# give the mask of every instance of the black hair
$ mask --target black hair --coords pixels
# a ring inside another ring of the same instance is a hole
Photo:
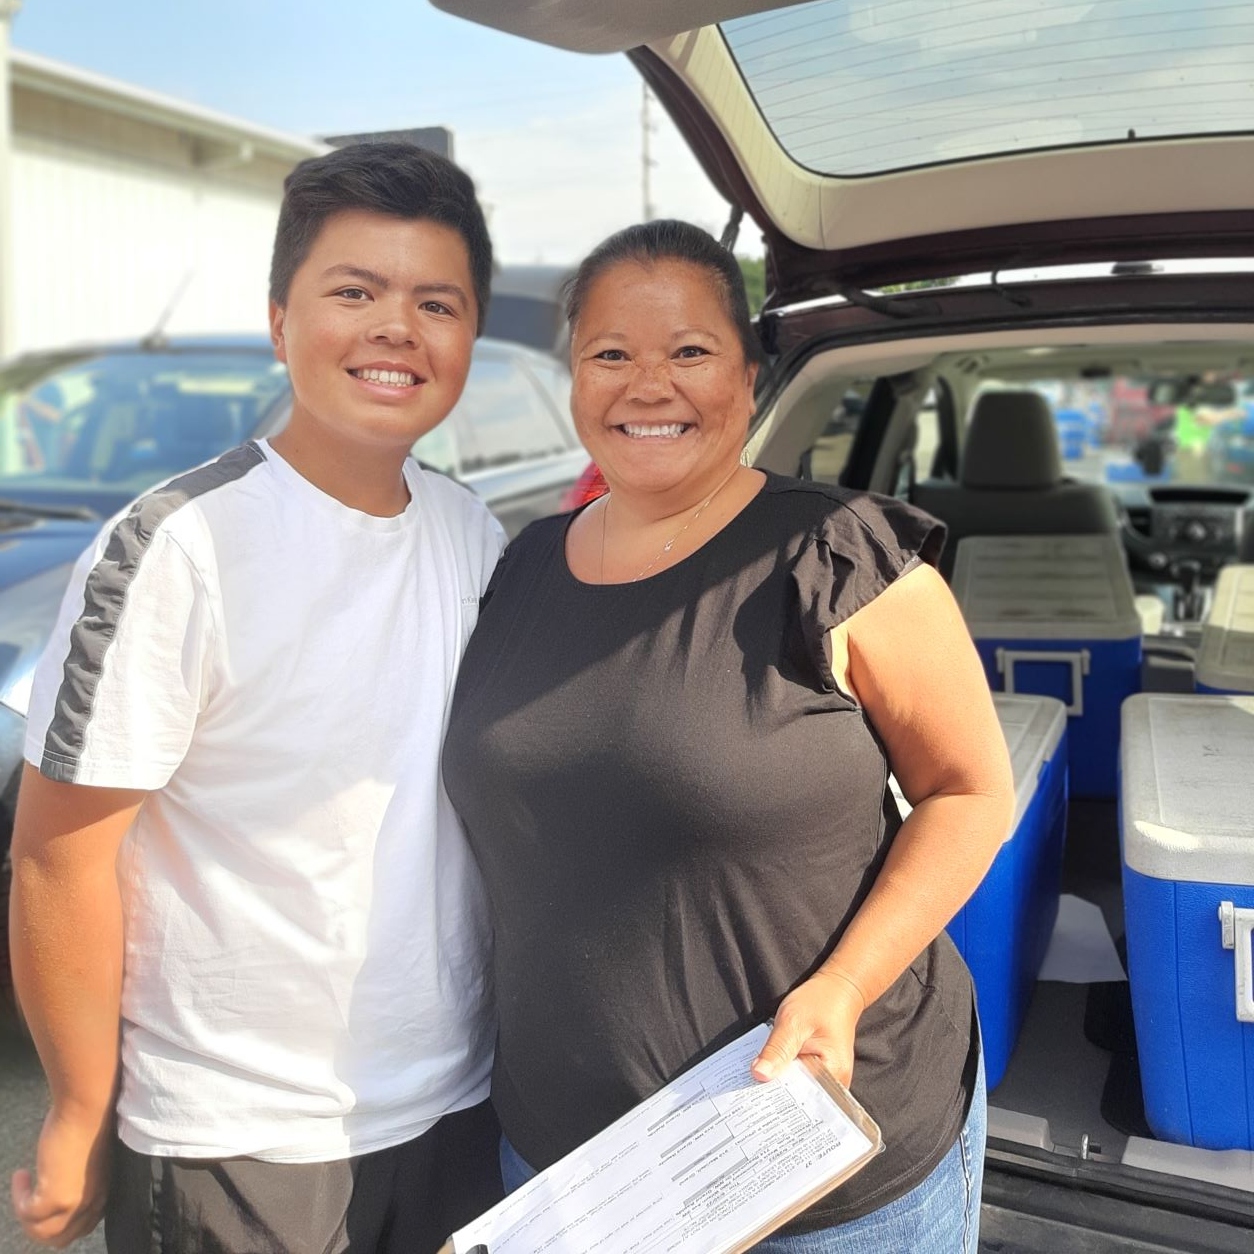
[[[704,230],[682,220],[658,219],[624,228],[607,238],[586,257],[563,289],[566,316],[573,331],[592,284],[607,270],[625,261],[649,266],[660,261],[678,261],[704,269],[714,279],[724,309],[735,328],[747,362],[759,362],[762,356],[762,347],[753,327],[742,273],[735,255]]]
[[[478,329],[481,333],[487,313],[493,264],[492,248],[486,222],[470,177],[449,159],[406,142],[355,143],[298,164],[286,178],[271,263],[270,299],[285,306],[294,274],[309,254],[327,219],[343,211],[364,210],[407,220],[429,220],[456,230],[467,246],[478,316]]]

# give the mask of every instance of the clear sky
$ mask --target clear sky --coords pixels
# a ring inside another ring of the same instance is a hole
[[[454,131],[455,155],[474,177],[491,215],[494,238],[502,261],[574,261],[609,232],[642,216],[640,79],[622,56],[595,57],[548,49],[449,17],[419,0],[136,0],[26,0],[12,27],[12,45],[274,128],[314,136],[440,124]],[[686,217],[718,233],[728,211],[655,103],[653,199],[658,215]],[[741,249],[758,252],[752,231],[744,231]]]

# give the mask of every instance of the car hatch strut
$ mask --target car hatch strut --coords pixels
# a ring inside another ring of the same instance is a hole
[[[738,203],[732,206],[731,213],[720,237],[720,244],[729,251],[733,251],[739,235],[740,228],[744,214],[743,207]]]

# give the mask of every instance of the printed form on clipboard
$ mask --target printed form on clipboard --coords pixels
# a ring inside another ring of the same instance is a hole
[[[743,1252],[853,1175],[883,1149],[879,1128],[843,1087],[818,1065],[797,1060],[769,1084],[755,1081],[748,1070],[770,1031],[761,1025],[698,1064],[457,1233],[439,1254],[724,1254]]]

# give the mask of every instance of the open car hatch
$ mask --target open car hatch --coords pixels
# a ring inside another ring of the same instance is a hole
[[[433,0],[451,13],[550,45],[589,52],[626,51],[658,95],[719,191],[760,225],[771,257],[774,307],[842,290],[1013,267],[1133,259],[1254,256],[1254,9],[1223,0],[818,0],[786,6],[764,0],[638,0],[614,7],[597,0]]]

